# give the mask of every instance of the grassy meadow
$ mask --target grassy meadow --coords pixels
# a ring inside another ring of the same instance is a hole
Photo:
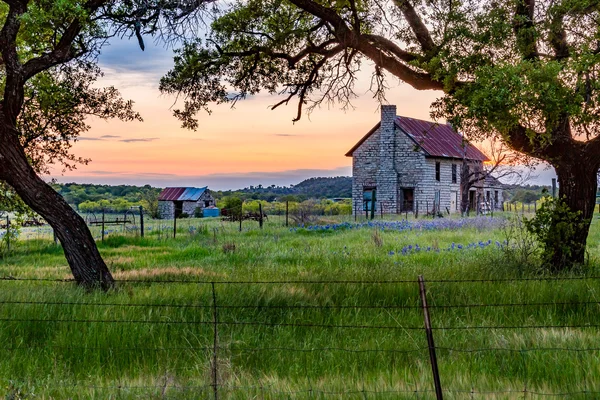
[[[218,399],[435,399],[417,277],[422,274],[425,278],[444,396],[448,399],[478,399],[555,398],[589,399],[600,398],[600,280],[592,278],[600,275],[600,221],[595,218],[588,242],[591,263],[580,271],[560,276],[560,280],[540,280],[540,271],[521,262],[524,252],[507,252],[505,243],[527,243],[501,226],[506,214],[473,219],[410,220],[418,226],[384,220],[358,226],[348,217],[322,217],[321,228],[285,228],[282,218],[270,217],[261,231],[256,222],[244,222],[241,233],[238,224],[212,219],[177,220],[177,237],[173,240],[172,221],[148,221],[144,239],[134,234],[135,228],[114,227],[98,245],[119,286],[108,293],[82,291],[71,282],[50,281],[71,278],[61,247],[54,244],[47,228],[25,228],[9,254],[0,260],[0,276],[39,280],[0,280],[0,391],[7,399],[30,398],[197,399],[214,398],[215,369]],[[216,344],[214,319],[218,320]],[[99,227],[92,232],[99,239]]]

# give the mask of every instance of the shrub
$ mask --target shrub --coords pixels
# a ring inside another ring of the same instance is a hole
[[[178,218],[182,219],[183,218],[188,218],[190,217],[188,213],[182,212],[179,216]]]
[[[566,267],[570,267],[569,260],[572,253],[581,251],[585,244],[573,239],[576,237],[574,233],[582,228],[588,221],[581,220],[581,214],[579,211],[575,212],[570,209],[563,199],[554,199],[549,197],[544,199],[535,216],[531,219],[524,219],[524,224],[528,231],[536,237],[542,249],[542,259],[543,267],[553,272],[562,270]],[[556,258],[557,253],[560,256]]]
[[[223,198],[222,213],[224,215],[232,216],[236,217],[240,217],[242,213],[243,200],[239,197],[235,196],[228,196]]]

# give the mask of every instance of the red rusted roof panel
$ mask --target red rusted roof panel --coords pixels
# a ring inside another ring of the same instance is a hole
[[[405,117],[396,117],[396,125],[411,137],[430,156],[439,157],[457,158],[462,159],[465,154],[465,148],[463,148],[463,137],[459,134],[448,124],[442,124]],[[472,145],[466,142],[466,158],[472,160],[487,161],[488,159],[482,152]]]
[[[165,188],[159,195],[158,201],[174,201],[178,200],[181,195],[187,189],[184,187],[171,187],[169,188]]]
[[[455,131],[450,125],[437,123],[405,117],[397,116],[395,121],[396,125],[413,139],[428,155],[436,157],[445,157],[462,159],[464,152],[462,145],[462,136]],[[488,159],[482,152],[472,145],[467,142],[466,154],[466,158],[471,160],[488,161]],[[357,143],[346,153],[346,156],[352,156],[354,151],[363,143],[379,128],[380,124],[378,123]]]

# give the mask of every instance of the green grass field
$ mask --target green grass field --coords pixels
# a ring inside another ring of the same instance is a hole
[[[0,280],[0,391],[8,398],[150,398],[197,399],[212,398],[215,365],[219,399],[435,399],[417,277],[425,276],[444,395],[447,399],[494,398],[557,398],[595,399],[600,397],[600,280],[592,278],[600,275],[600,222],[595,219],[588,242],[591,263],[584,270],[558,277],[575,279],[539,280],[541,274],[530,266],[519,265],[494,243],[505,241],[505,230],[484,224],[460,229],[383,230],[373,227],[314,230],[285,228],[281,218],[271,218],[262,229],[248,221],[238,233],[238,225],[213,219],[179,221],[176,240],[166,221],[148,221],[145,238],[113,230],[98,247],[118,282],[116,291],[87,293],[70,282]],[[0,262],[0,276],[39,279],[71,278],[62,250],[52,242],[47,230],[32,227]],[[214,294],[217,307],[217,353],[214,361]],[[334,217],[325,217],[324,224],[340,222]]]

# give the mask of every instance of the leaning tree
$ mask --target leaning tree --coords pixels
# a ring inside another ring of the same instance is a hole
[[[184,106],[174,112],[189,129],[198,126],[194,115],[212,103],[233,102],[263,90],[282,97],[272,108],[297,100],[296,120],[300,118],[303,108],[310,110],[324,102],[340,101],[345,105],[352,99],[359,72],[369,67],[372,73],[371,90],[382,101],[388,78],[400,79],[418,90],[440,90],[441,98],[434,104],[433,115],[445,117],[472,139],[499,138],[512,149],[534,158],[546,161],[556,169],[560,186],[559,194],[581,222],[565,241],[585,243],[592,215],[597,184],[596,175],[600,165],[600,105],[600,13],[598,0],[481,0],[349,0],[331,1],[305,0],[237,0],[231,8],[213,22],[210,35],[204,40],[189,41],[177,54],[174,68],[160,81],[163,92],[185,94]],[[569,253],[566,265],[584,260],[585,247],[579,246],[577,250]],[[565,255],[556,250],[555,260],[563,260]]]
[[[63,247],[66,258],[76,281],[84,286],[109,288],[114,282],[84,221],[38,174],[47,172],[50,164],[59,164],[68,169],[88,161],[77,157],[70,152],[71,145],[81,133],[88,130],[87,118],[94,116],[102,119],[117,118],[124,120],[141,119],[133,110],[131,102],[122,100],[116,88],[98,88],[95,84],[101,73],[96,64],[96,58],[100,49],[113,36],[136,35],[143,51],[143,35],[157,35],[166,40],[173,40],[194,27],[206,1],[144,0],[113,1],[103,0],[75,0],[53,1],[6,0],[0,4],[0,87],[2,91],[0,103],[0,183],[8,184],[28,206],[44,218],[54,229]]]

